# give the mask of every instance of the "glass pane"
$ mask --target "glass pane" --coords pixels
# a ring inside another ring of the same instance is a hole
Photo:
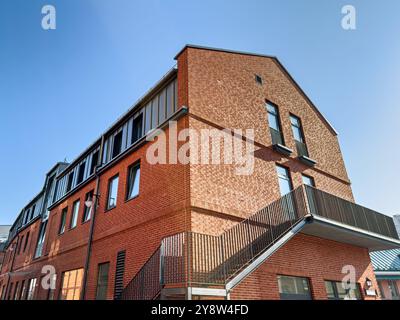
[[[300,128],[292,126],[292,130],[293,132],[294,138],[296,141],[303,142],[302,136]]]
[[[151,103],[148,103],[145,108],[145,133],[147,133],[151,128]]]
[[[108,208],[111,208],[116,206],[117,199],[118,183],[118,177],[114,177],[110,182],[109,189]]]
[[[278,131],[280,131],[279,124],[277,116],[274,115],[269,113],[268,116],[269,126],[274,129]]]
[[[140,168],[139,166],[135,166],[130,169],[129,178],[129,193],[128,197],[129,199],[134,197],[138,195],[139,194],[140,176]]]
[[[166,104],[167,110],[167,117],[169,117],[173,114],[174,110],[174,86],[172,82],[171,84],[169,84],[166,90],[167,90],[167,106]]]
[[[314,187],[315,186],[314,181],[314,179],[308,176],[302,175],[303,184],[305,184],[305,185]]]
[[[299,277],[283,276],[278,276],[278,282],[279,290],[282,299],[311,299],[311,296],[309,288],[308,281],[306,278]]]
[[[290,181],[289,181],[285,179],[279,178],[279,182],[280,190],[282,196],[288,194],[290,191],[291,193],[291,186]]]
[[[333,299],[337,298],[335,297],[334,286],[333,288],[334,284],[330,281],[325,281],[325,286],[327,294],[328,299]]]

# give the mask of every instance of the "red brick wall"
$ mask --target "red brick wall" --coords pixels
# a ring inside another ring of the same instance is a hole
[[[302,234],[298,234],[274,254],[254,272],[231,291],[231,299],[280,299],[277,279],[277,275],[283,275],[304,277],[309,278],[311,286],[312,295],[314,299],[327,299],[327,294],[325,288],[324,280],[341,281],[344,275],[341,272],[344,265],[354,265],[356,272],[356,279],[364,291],[365,281],[367,277],[373,281],[374,288],[378,289],[367,249]],[[369,296],[364,299],[371,299]]]

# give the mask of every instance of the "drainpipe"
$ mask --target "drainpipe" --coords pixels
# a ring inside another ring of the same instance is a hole
[[[98,168],[101,166],[103,157],[104,134],[101,139],[101,143],[99,153],[100,165],[95,166],[96,186],[95,191],[93,197],[94,197],[92,205],[92,215],[90,229],[89,237],[88,241],[86,258],[84,270],[82,290],[80,300],[85,300],[86,290],[87,284],[88,272],[90,261],[90,257],[92,246],[93,236],[97,209],[99,202],[99,197],[100,177],[98,173]]]

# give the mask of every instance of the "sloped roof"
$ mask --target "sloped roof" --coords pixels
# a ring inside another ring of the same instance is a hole
[[[216,51],[234,54],[253,56],[268,58],[272,59],[277,62],[278,65],[284,73],[288,76],[289,80],[293,83],[300,93],[306,100],[312,108],[327,126],[331,133],[337,137],[338,133],[331,123],[327,119],[315,105],[300,86],[276,56],[255,53],[218,48],[197,45],[191,44],[186,44],[178,53],[175,57],[175,61],[183,51],[188,48],[198,49],[203,50]]]
[[[400,271],[400,249],[393,249],[391,250],[380,251],[372,252],[371,251],[370,255],[374,271]]]

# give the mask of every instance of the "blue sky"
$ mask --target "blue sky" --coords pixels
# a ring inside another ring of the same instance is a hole
[[[204,0],[200,1],[154,0],[139,1],[127,0],[45,0],[2,0],[0,6],[0,224],[11,224],[20,210],[42,188],[45,173],[58,161],[71,160],[82,151],[175,63],[172,57],[187,43],[276,55],[322,112],[338,131],[342,149],[357,202],[387,214],[400,214],[399,193],[397,183],[400,179],[397,161],[400,157],[398,142],[400,135],[400,39],[399,0],[364,1],[276,0],[242,1]],[[357,31],[346,31],[341,28],[341,7],[347,4],[354,5],[357,11]],[[45,31],[41,28],[41,7],[46,4],[55,5],[57,12],[57,30]]]

